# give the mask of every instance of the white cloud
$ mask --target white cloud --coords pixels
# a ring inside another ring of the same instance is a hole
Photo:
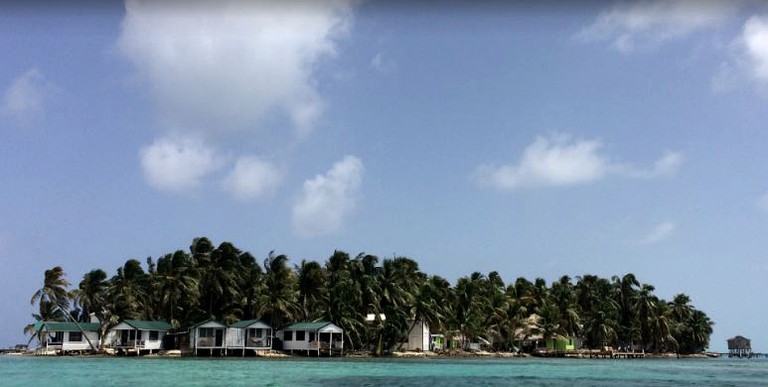
[[[671,222],[662,222],[654,227],[649,233],[639,240],[639,244],[645,245],[658,243],[668,239],[673,235],[677,228],[675,224]]]
[[[264,2],[228,1],[206,2],[126,1],[126,12],[118,47],[136,66],[149,82],[164,124],[176,130],[212,131],[254,129],[267,113],[276,112],[286,114],[298,132],[305,133],[310,130],[326,105],[315,89],[314,69],[321,59],[335,55],[337,38],[345,34],[351,21],[350,5],[348,1]]]
[[[151,144],[142,148],[139,153],[140,161],[145,177],[150,184],[159,190],[181,193],[189,192],[198,188],[204,178],[221,167],[221,160],[215,155],[215,151],[204,143],[201,139],[187,136],[182,138],[177,136],[160,138]]]
[[[600,140],[572,140],[570,136],[558,135],[549,138],[540,136],[529,146],[525,150],[518,165],[488,166],[482,166],[478,171],[478,176],[482,181],[487,182],[500,188],[512,190],[525,187],[550,186],[563,186],[590,182],[602,178],[607,172],[608,162],[597,152],[601,145]]]
[[[340,229],[346,219],[355,208],[359,197],[364,168],[361,160],[353,156],[347,156],[338,162],[324,175],[319,175],[310,180],[304,181],[302,194],[294,205],[292,214],[294,227],[298,235],[305,237],[313,237],[332,233]]]
[[[45,80],[41,72],[33,68],[15,78],[5,93],[3,100],[2,113],[15,119],[20,123],[26,124],[33,120],[41,118],[44,114],[44,92],[46,88]]]
[[[672,174],[677,170],[683,159],[681,153],[669,152],[655,163],[652,169],[641,169],[625,164],[615,164],[599,152],[602,145],[600,140],[575,139],[567,135],[555,135],[548,137],[538,136],[535,141],[525,149],[517,165],[485,165],[478,168],[476,176],[480,182],[508,190],[535,187],[578,185],[600,180],[610,173],[631,178],[652,178]]]
[[[380,52],[375,55],[371,61],[371,67],[375,70],[381,73],[386,74],[390,73],[395,70],[396,66],[396,62],[392,59],[384,55],[384,54]]]
[[[746,55],[751,67],[751,73],[754,78],[763,81],[768,81],[768,17],[763,17],[753,16],[747,20],[744,26],[741,41],[746,51]]]
[[[697,31],[717,26],[732,17],[743,5],[743,1],[699,0],[652,0],[616,3],[612,8],[601,13],[592,24],[581,31],[580,37],[587,40],[607,40],[612,42],[613,47],[623,52],[628,52],[640,47],[649,47],[670,40],[683,37]]]
[[[682,153],[668,151],[664,156],[656,161],[652,169],[641,169],[628,165],[616,165],[611,168],[612,172],[613,172],[626,177],[639,178],[645,178],[647,179],[671,175],[677,172],[677,171],[684,160]]]
[[[224,188],[240,200],[250,200],[273,194],[282,181],[283,177],[282,171],[272,163],[261,159],[255,156],[245,156],[239,158],[236,162],[234,168],[224,181]]]

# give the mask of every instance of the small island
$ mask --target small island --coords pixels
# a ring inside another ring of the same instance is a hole
[[[496,271],[485,274],[474,272],[452,284],[443,277],[422,272],[415,260],[406,257],[382,258],[362,253],[354,257],[337,250],[323,263],[304,259],[291,265],[287,256],[270,253],[261,263],[252,255],[225,241],[217,247],[206,237],[195,238],[188,251],[180,250],[141,262],[131,258],[111,277],[102,269],[91,270],[74,289],[60,266],[45,271],[43,285],[33,295],[30,302],[39,309],[25,330],[38,344],[38,353],[88,353],[152,354],[162,351],[190,355],[279,356],[284,354],[368,356],[399,355],[404,351],[433,355],[500,354],[554,356],[591,356],[688,355],[701,353],[708,347],[713,323],[705,313],[695,308],[686,294],[678,294],[670,301],[656,297],[653,285],[641,283],[633,274],[603,278],[589,274],[572,278],[565,276],[549,284],[541,277],[531,281],[521,277],[507,284]]]

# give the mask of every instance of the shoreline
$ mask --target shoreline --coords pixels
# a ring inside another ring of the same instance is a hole
[[[597,356],[587,350],[570,352],[562,354],[542,353],[535,354],[525,353],[478,351],[449,350],[440,352],[426,351],[396,351],[378,356],[368,352],[353,352],[334,358],[363,359],[439,359],[462,358],[518,358],[522,359],[543,358],[586,359],[604,360],[610,359],[716,359],[724,357],[721,353],[709,352],[693,354],[661,353],[660,354],[646,353],[636,357],[620,357],[607,354]],[[33,350],[0,353],[0,356],[19,357],[65,357],[104,358],[132,357],[141,358],[189,358],[196,357],[178,350],[171,350],[140,356],[123,356],[108,352],[94,353],[68,354],[64,355],[52,352],[44,353]],[[276,350],[256,352],[253,356],[247,356],[244,358],[315,358],[299,355],[291,354]],[[239,358],[236,356],[208,357],[199,356],[202,358]]]

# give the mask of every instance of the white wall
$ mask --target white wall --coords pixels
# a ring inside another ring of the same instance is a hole
[[[411,351],[422,350],[429,350],[429,346],[430,332],[428,327],[425,323],[418,321],[408,333],[408,340],[405,349]],[[413,322],[409,322],[409,324],[413,325]]]
[[[70,341],[69,335],[72,333],[80,333],[78,332],[64,332],[64,340],[62,346],[62,350],[89,350],[93,348],[89,344],[87,338],[86,340],[86,335],[90,339],[94,346],[98,348],[99,344],[98,333],[96,332],[85,332],[85,334],[82,338],[82,341],[78,341],[76,342]]]

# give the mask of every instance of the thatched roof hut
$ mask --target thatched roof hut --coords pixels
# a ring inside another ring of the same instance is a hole
[[[738,350],[751,349],[751,340],[740,335],[734,337],[727,340],[729,350]]]
[[[752,358],[751,340],[742,336],[736,336],[727,340],[729,352],[729,357],[743,357]]]

